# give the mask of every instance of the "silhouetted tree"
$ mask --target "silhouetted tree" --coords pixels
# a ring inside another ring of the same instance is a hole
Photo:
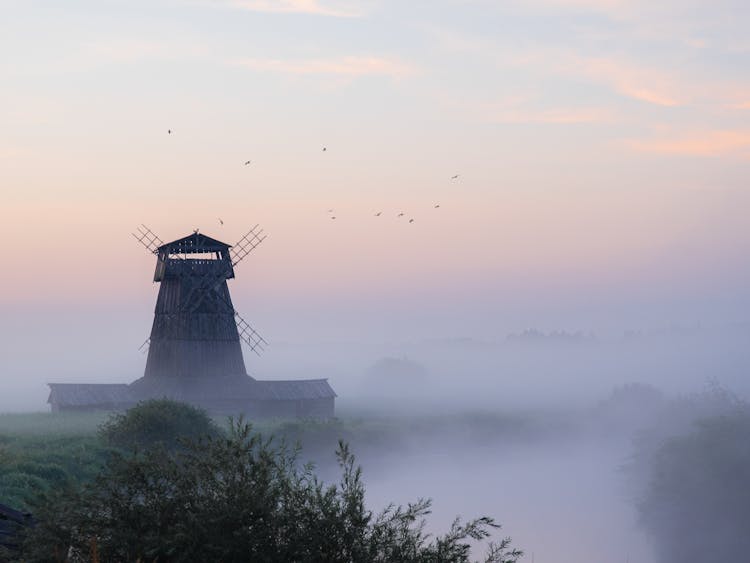
[[[735,410],[727,414],[698,422],[689,433],[668,439],[647,458],[649,463],[646,468],[647,484],[639,505],[641,520],[654,539],[659,559],[663,563],[683,563],[687,561],[715,561],[725,563],[746,563],[750,553],[750,437],[750,412],[746,408]]]
[[[347,446],[340,442],[337,454],[342,473],[339,483],[327,486],[318,480],[311,465],[300,466],[296,451],[263,439],[242,421],[233,423],[226,437],[209,436],[170,451],[161,445],[140,453],[115,453],[100,477],[85,487],[51,498],[35,513],[40,523],[27,539],[24,561],[67,561],[71,553],[76,561],[139,561],[180,562],[184,561],[346,563],[461,563],[470,561],[470,542],[486,539],[498,526],[491,517],[483,517],[463,523],[457,519],[446,534],[432,539],[424,532],[424,518],[430,511],[430,500],[420,500],[405,507],[391,505],[377,515],[366,508],[361,472]],[[490,545],[484,561],[491,563],[514,563],[522,553],[510,548],[508,538]]]

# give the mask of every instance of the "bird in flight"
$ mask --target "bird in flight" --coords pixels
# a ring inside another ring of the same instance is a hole
[[[414,223],[415,220],[413,218],[409,220],[409,223]]]
[[[434,208],[439,208],[440,206],[440,204],[436,204],[435,203]]]
[[[329,214],[334,212],[334,210],[332,209],[328,209],[328,211],[327,211]]]
[[[327,147],[323,147],[322,150],[323,152],[327,151]]]
[[[382,212],[378,212],[374,215],[377,217],[381,216]]]
[[[404,213],[402,212],[398,214],[397,217],[401,217],[404,216]]]
[[[457,174],[453,176],[452,175],[451,180],[455,180],[459,178],[459,174]]]
[[[171,134],[172,132],[172,130],[170,129],[168,129],[168,134]]]
[[[251,160],[248,160],[244,162],[245,167],[246,166],[250,164],[251,162]]]
[[[224,225],[224,223],[222,219],[220,218],[218,218],[219,221],[222,226]]]
[[[336,219],[336,216],[331,216],[331,219],[334,220]]]

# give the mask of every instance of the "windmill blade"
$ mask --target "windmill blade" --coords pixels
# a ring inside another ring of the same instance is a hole
[[[255,353],[260,356],[268,342],[248,323],[239,314],[233,307],[231,301],[219,290],[219,286],[226,281],[225,275],[214,275],[203,278],[198,286],[192,288],[185,299],[182,311],[188,312],[197,310],[206,298],[216,299],[227,306],[233,311],[238,332],[240,339]],[[198,299],[193,303],[192,295],[197,295]]]
[[[268,342],[254,329],[235,311],[235,316],[238,332],[240,337],[256,355],[260,356],[260,353],[264,351],[264,347],[268,345]]]
[[[207,297],[211,296],[228,306],[233,311],[239,337],[256,355],[260,356],[264,350],[268,343],[247,321],[245,321],[233,307],[231,301],[218,290],[220,285],[226,281],[225,275],[218,276],[206,276],[200,285],[192,289],[185,300],[183,310],[197,310]],[[197,301],[193,303],[191,298],[194,293],[198,295]]]
[[[163,241],[149,228],[143,224],[138,227],[137,233],[131,233],[134,238],[140,243],[151,253],[155,254],[158,248],[163,245]]]
[[[233,267],[241,261],[265,239],[267,235],[263,233],[263,229],[259,229],[259,225],[257,224],[240,239],[230,250],[231,261]]]

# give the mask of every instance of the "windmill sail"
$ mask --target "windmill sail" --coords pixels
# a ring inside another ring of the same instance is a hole
[[[259,229],[259,225],[256,224],[253,228],[248,231],[230,250],[232,266],[236,266],[241,261],[265,239],[267,235],[263,233],[263,229]]]
[[[136,233],[131,233],[133,237],[147,249],[150,253],[156,253],[157,250],[164,242],[146,226],[142,224],[138,228]]]

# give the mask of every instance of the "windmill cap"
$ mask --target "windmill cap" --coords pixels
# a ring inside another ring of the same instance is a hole
[[[208,236],[201,233],[193,233],[187,236],[162,245],[157,248],[161,252],[167,252],[171,254],[186,254],[211,252],[225,250],[233,246]]]

